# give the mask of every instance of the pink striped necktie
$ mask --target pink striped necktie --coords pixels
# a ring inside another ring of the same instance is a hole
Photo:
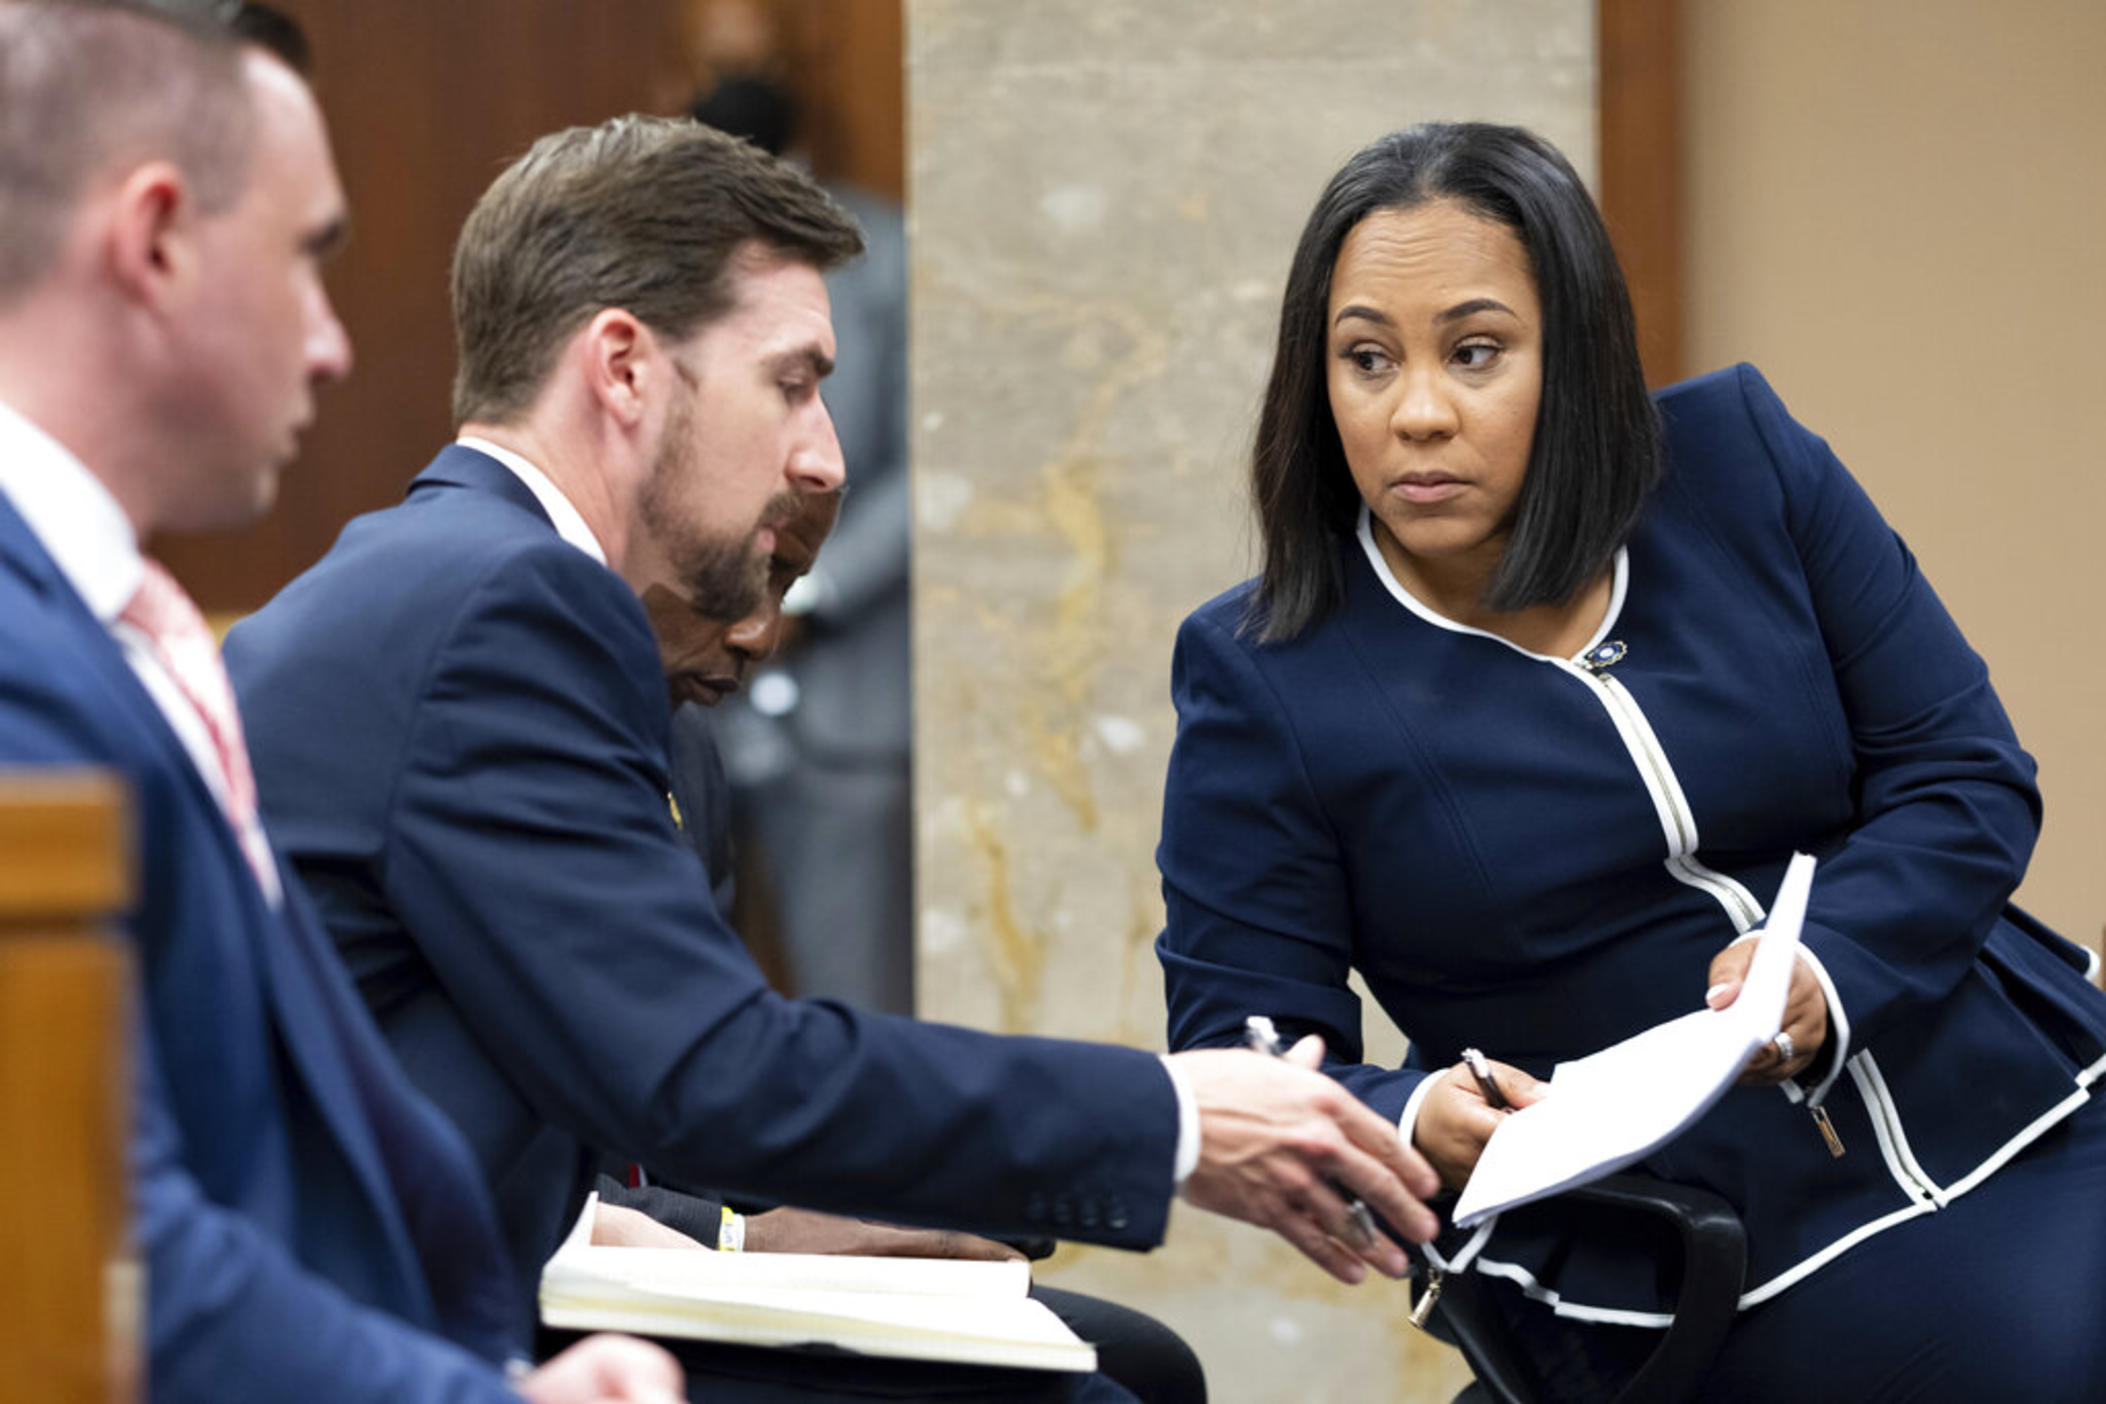
[[[275,900],[279,887],[273,861],[258,818],[256,788],[235,698],[215,639],[200,612],[172,575],[152,558],[143,558],[144,574],[141,585],[118,618],[144,636],[157,662],[203,723],[218,763],[218,791],[223,809],[263,890]]]

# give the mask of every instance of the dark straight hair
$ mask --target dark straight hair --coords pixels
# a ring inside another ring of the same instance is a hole
[[[1658,418],[1644,382],[1626,285],[1599,214],[1578,176],[1554,146],[1522,128],[1476,123],[1433,123],[1385,135],[1353,156],[1328,184],[1303,229],[1285,287],[1276,351],[1252,454],[1252,490],[1264,545],[1263,570],[1244,623],[1267,642],[1294,638],[1327,614],[1343,597],[1338,537],[1350,528],[1362,503],[1344,457],[1328,397],[1326,320],[1334,264],[1349,232],[1370,214],[1449,199],[1513,231],[1527,255],[1543,314],[1543,386],[1525,478],[1513,513],[1509,542],[1484,598],[1493,609],[1509,611],[1566,600],[1601,573],[1629,533],[1662,471]]]

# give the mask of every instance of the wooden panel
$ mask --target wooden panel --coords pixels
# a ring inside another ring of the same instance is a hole
[[[322,554],[351,516],[392,504],[450,433],[449,392],[454,363],[446,280],[453,241],[470,206],[503,165],[544,132],[633,110],[675,110],[682,95],[673,0],[278,0],[308,28],[315,49],[316,81],[353,211],[353,241],[331,273],[330,288],[354,344],[356,364],[350,380],[322,391],[319,416],[268,520],[246,529],[163,541],[154,547],[208,612],[238,613],[257,607]],[[793,0],[794,80],[812,114],[816,168],[897,197],[903,183],[900,0]]]
[[[1641,354],[1651,383],[1657,386],[1679,379],[1683,372],[1683,209],[1682,205],[1679,0],[1598,0],[1601,204],[1630,287],[1637,319]]]
[[[899,201],[904,190],[904,24],[902,0],[674,0],[673,27],[657,89],[663,110],[679,110],[699,89],[733,73],[759,71],[773,76],[795,94],[799,129],[793,141],[822,179],[844,180]]]
[[[0,776],[0,1266],[0,1397],[49,1404],[102,1404],[139,1397],[140,1273],[129,1257],[125,1211],[125,1008],[128,961],[124,948],[95,925],[125,902],[129,869],[121,796],[115,785],[99,777]]]
[[[903,14],[900,0],[793,0],[793,78],[807,122],[813,169],[823,177],[841,179],[903,203],[905,182]]]
[[[0,904],[0,922],[12,924],[112,911],[121,906],[132,882],[122,788],[105,776],[68,771],[0,772]]]

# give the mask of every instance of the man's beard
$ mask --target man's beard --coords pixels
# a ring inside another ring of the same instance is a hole
[[[757,610],[767,585],[768,561],[756,552],[755,539],[760,529],[758,525],[741,539],[662,539],[678,586],[698,612],[716,619],[736,622]],[[657,529],[663,529],[647,503],[645,519]]]
[[[641,503],[643,524],[657,541],[692,608],[709,617],[729,621],[741,620],[759,608],[768,583],[770,559],[757,550],[757,536],[764,527],[777,527],[795,513],[796,496],[787,492],[770,501],[753,528],[740,536],[707,538],[682,532],[677,504],[683,482],[692,476],[696,459],[688,418],[692,410],[683,402],[672,411],[663,447],[644,490]]]

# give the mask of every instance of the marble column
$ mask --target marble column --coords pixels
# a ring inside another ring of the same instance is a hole
[[[1560,145],[1584,173],[1595,169],[1596,60],[1592,0],[1433,0],[1378,6],[1321,0],[907,0],[915,486],[915,656],[921,1014],[976,1026],[1163,1046],[1161,982],[1151,945],[1163,915],[1152,854],[1174,717],[1167,699],[1171,636],[1183,615],[1254,569],[1244,465],[1293,241],[1320,187],[1345,156],[1379,133],[1426,118],[1480,118],[1529,124]],[[1378,1281],[1348,1290],[1262,1232],[1180,1209],[1165,1249],[1145,1256],[1066,1248],[1041,1276],[1153,1311],[1193,1341],[1219,1401],[1448,1400],[1464,1377],[1451,1353],[1405,1325],[1403,1288]],[[1374,1057],[1401,1056],[1395,1031],[1369,1029]]]

